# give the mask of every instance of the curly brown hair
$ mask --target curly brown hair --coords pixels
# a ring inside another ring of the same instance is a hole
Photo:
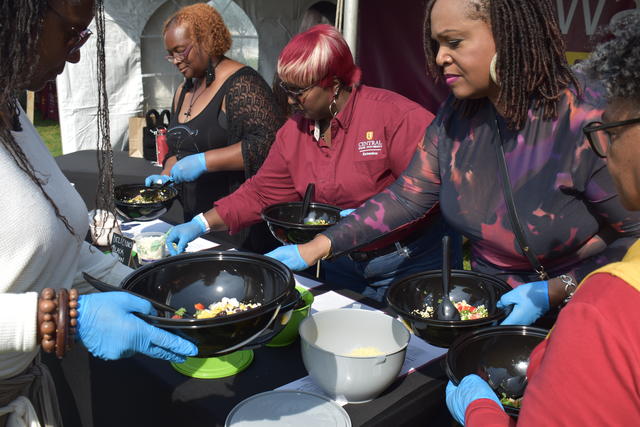
[[[184,7],[168,18],[163,27],[163,36],[171,25],[186,24],[192,37],[196,43],[201,47],[211,56],[219,56],[223,55],[231,48],[232,40],[230,32],[218,11],[213,7],[205,3],[199,3]]]

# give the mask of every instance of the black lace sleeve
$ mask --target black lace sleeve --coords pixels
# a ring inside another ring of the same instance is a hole
[[[242,152],[244,163],[245,177],[249,178],[256,173],[264,161],[275,138],[275,134],[284,122],[284,116],[277,103],[272,91],[264,79],[255,70],[246,67],[234,75],[226,96],[226,112],[228,124],[229,144],[241,142]]]

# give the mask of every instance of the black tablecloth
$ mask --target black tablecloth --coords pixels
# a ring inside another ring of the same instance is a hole
[[[279,387],[307,375],[300,355],[299,340],[290,346],[282,348],[262,348],[255,350],[255,358],[247,369],[236,376],[213,380],[204,380],[189,378],[178,373],[166,362],[138,356],[118,361],[102,361],[89,356],[78,346],[62,363],[50,357],[45,358],[54,375],[65,417],[66,426],[100,427],[124,426],[198,426],[222,426],[229,411],[238,403],[249,396]],[[445,374],[439,359],[398,380],[378,398],[368,403],[344,406],[354,426],[450,426],[452,422],[444,403]],[[89,207],[95,191],[95,152],[85,151],[59,157],[58,162],[66,176],[73,182]],[[124,153],[114,153],[115,177],[117,183],[140,182],[142,178],[159,170],[143,159],[131,159]],[[350,291],[324,285],[312,290],[316,294],[333,290],[372,306],[380,308],[376,303]]]

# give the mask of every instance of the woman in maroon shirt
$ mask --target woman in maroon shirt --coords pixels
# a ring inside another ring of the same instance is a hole
[[[529,379],[517,424],[523,426],[634,425],[640,418],[640,317],[634,312],[640,303],[640,242],[635,242],[622,261],[601,268],[588,277],[580,286],[571,301],[561,312],[551,335],[532,352],[527,374]],[[605,85],[609,102],[601,121],[591,123],[584,128],[592,148],[599,156],[607,158],[607,164],[623,204],[628,210],[640,210],[640,90],[640,11],[634,10],[619,18],[610,28],[613,38],[597,47],[585,67]],[[447,405],[458,422],[476,426],[516,425],[502,409],[489,385],[476,375],[468,375],[457,387],[450,383],[447,388]]]
[[[360,84],[360,71],[354,63],[348,45],[336,29],[328,25],[318,25],[294,37],[281,53],[278,63],[278,73],[290,103],[298,112],[279,130],[267,158],[255,176],[248,180],[234,193],[215,202],[215,208],[195,217],[191,222],[175,227],[166,238],[171,253],[182,252],[188,242],[210,230],[229,230],[232,234],[261,220],[260,213],[266,207],[276,203],[300,200],[308,184],[315,183],[314,201],[338,206],[343,209],[354,208],[392,183],[407,166],[434,116],[419,105],[393,92]],[[323,263],[324,281],[344,286],[381,301],[390,282],[406,275],[441,267],[441,238],[448,228],[436,213],[423,220],[409,225],[373,247],[359,248],[354,252]],[[460,264],[460,240],[458,236],[454,259]],[[177,251],[171,244],[177,243]]]

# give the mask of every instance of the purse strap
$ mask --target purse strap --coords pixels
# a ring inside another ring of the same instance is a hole
[[[512,190],[503,148],[503,139],[497,117],[494,111],[494,121],[496,130],[497,140],[494,138],[494,143],[501,179],[506,207],[511,225],[517,241],[523,254],[524,254],[541,280],[548,280],[549,277],[540,261],[539,261],[527,239],[516,211]]]

